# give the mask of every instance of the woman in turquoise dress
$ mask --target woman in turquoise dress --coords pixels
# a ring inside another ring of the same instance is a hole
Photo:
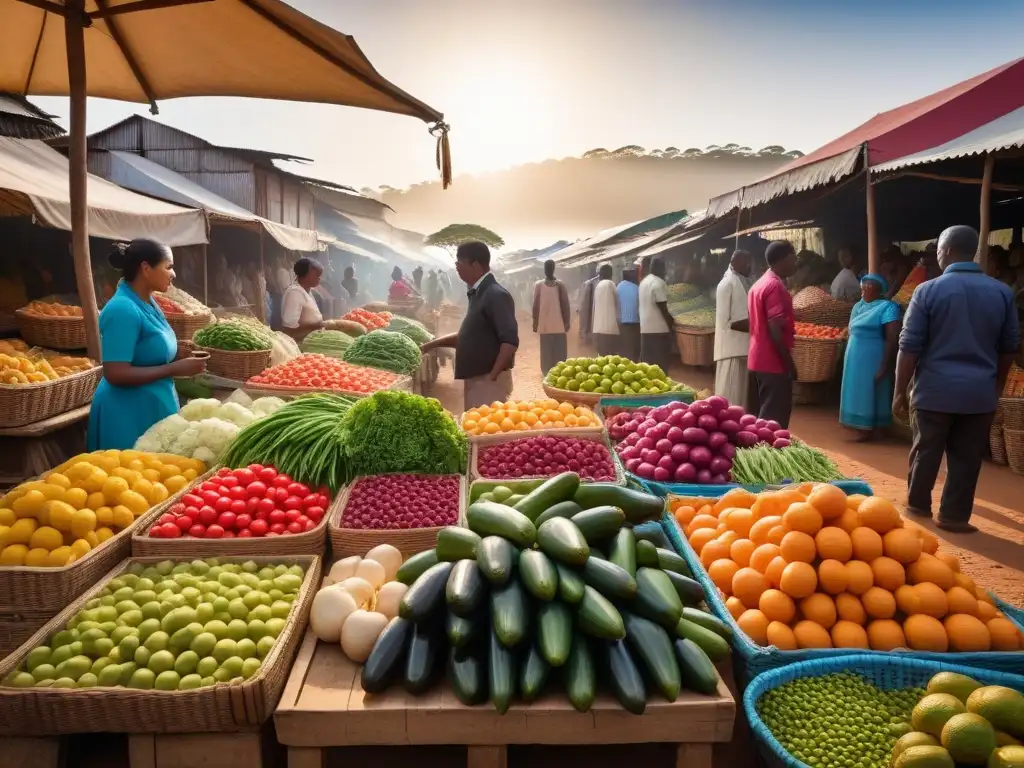
[[[116,245],[109,257],[110,264],[123,273],[116,292],[100,313],[99,320],[102,353],[103,375],[92,402],[87,440],[89,450],[130,449],[150,426],[180,409],[172,377],[192,376],[205,370],[205,361],[191,358],[175,361],[177,342],[173,331],[152,298],[153,292],[166,292],[174,277],[173,255],[169,247],[148,239],[136,239],[126,246]]]
[[[861,279],[861,299],[853,308],[849,324],[849,339],[844,360],[839,421],[841,425],[859,432],[859,440],[871,440],[876,431],[890,426],[892,418],[891,408],[893,389],[893,365],[897,351],[901,317],[899,306],[884,297],[888,291],[887,281],[879,275],[871,273]]]

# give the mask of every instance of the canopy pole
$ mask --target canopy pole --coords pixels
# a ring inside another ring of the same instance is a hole
[[[265,261],[264,242],[264,231],[261,226],[259,229],[259,273],[266,285]],[[258,305],[257,309],[259,318],[262,322],[267,323],[266,312],[266,303],[265,296],[258,296]],[[257,281],[257,289],[259,286],[259,281]]]
[[[871,177],[867,143],[864,147],[864,165],[866,193],[865,191],[868,262],[868,272],[879,274],[880,269],[877,234],[875,195]]]
[[[985,160],[980,199],[980,216],[979,241],[977,257],[983,272],[987,267],[989,248],[988,242],[991,228],[991,196],[995,155],[987,154]]]
[[[72,252],[78,291],[84,319],[88,355],[95,360],[101,360],[98,320],[98,311],[91,267],[88,226],[86,112],[86,71],[84,45],[84,0],[67,0],[64,22],[70,96],[69,186]]]
[[[207,244],[203,242],[202,247],[203,273],[203,303],[209,308],[208,287],[208,269],[207,248]]]

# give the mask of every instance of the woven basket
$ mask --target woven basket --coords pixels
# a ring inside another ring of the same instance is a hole
[[[179,342],[186,341],[191,342],[194,333],[210,324],[213,320],[213,315],[210,313],[192,315],[171,313],[165,313],[165,316],[175,335]]]
[[[179,339],[178,342],[175,360],[180,360],[192,357],[192,352],[199,348],[193,342]]]
[[[546,383],[543,383],[543,390],[548,397],[562,402],[567,402],[594,408],[600,401],[602,394],[565,390],[550,386]]]
[[[836,371],[842,340],[821,339],[799,336],[795,336],[792,355],[797,374],[796,381],[806,383],[819,383],[829,381]]]
[[[227,351],[204,347],[199,347],[204,351],[208,352],[210,356],[207,365],[208,372],[230,380],[243,382],[267,369],[270,364],[271,350],[243,351]]]
[[[545,436],[558,437],[569,437],[584,440],[590,440],[602,443],[608,450],[615,468],[615,478],[611,480],[584,480],[584,482],[610,482],[620,485],[625,485],[626,481],[625,472],[620,462],[606,435],[580,434],[578,430],[564,429],[553,429],[545,432]],[[482,477],[477,466],[480,453],[493,445],[520,439],[520,433],[513,432],[503,435],[495,436],[495,440],[487,444],[472,443],[470,447],[469,476],[471,480],[486,480],[491,481],[509,479],[523,480],[538,479],[547,479],[548,476],[525,476],[518,478],[504,478]]]
[[[1003,432],[1003,420],[1002,403],[997,407],[989,433],[989,444],[991,457],[994,463],[1004,465],[1008,463],[1006,451],[1006,447]]]
[[[277,387],[269,385],[259,384],[245,387],[246,391],[251,397],[276,396],[284,398],[295,397],[316,392],[322,392],[359,398],[374,394],[370,392],[352,392],[340,390],[319,388]],[[412,392],[412,377],[399,377],[394,383],[383,389]]]
[[[824,384],[805,383],[800,381],[796,381],[793,386],[792,401],[795,405],[816,405],[824,402],[827,392]]]
[[[18,427],[42,421],[90,403],[102,374],[102,368],[97,366],[92,369],[43,383],[20,385],[0,385],[0,428]]]
[[[83,349],[87,346],[84,317],[57,317],[36,315],[19,308],[15,313],[17,323],[20,334],[25,341],[31,345],[66,351]]]
[[[310,606],[320,583],[322,562],[320,557],[299,555],[285,558],[250,558],[258,564],[297,564],[306,568],[306,574],[284,628],[256,675],[241,683],[221,683],[204,688],[184,691],[137,690],[118,687],[79,689],[33,688],[15,689],[0,686],[0,735],[19,736],[45,736],[98,732],[161,733],[229,732],[252,730],[270,718],[276,707],[307,625]],[[132,558],[119,564],[95,587],[61,612],[0,665],[0,680],[12,672],[33,647],[45,643],[51,635],[60,630],[107,581],[125,571],[132,563],[155,564],[159,558]]]
[[[1004,397],[999,399],[999,404],[998,409],[1002,414],[1003,427],[1013,430],[1024,430],[1024,398],[1016,397]]]
[[[351,489],[360,481],[356,480],[353,484],[345,488],[328,517],[329,521],[328,533],[331,544],[331,558],[336,559],[356,555],[362,556],[378,544],[389,544],[400,550],[405,557],[433,548],[441,527],[434,527],[414,529],[361,529],[341,528],[341,522]],[[468,492],[466,478],[461,475],[460,496],[458,512],[458,525],[464,525],[464,510],[467,505]]]
[[[1024,430],[1015,430],[1004,427],[1003,432],[1005,444],[1006,458],[1010,468],[1014,473],[1024,475]]]
[[[714,351],[715,331],[711,329],[702,329],[686,327],[676,327],[675,332],[681,360],[684,365],[699,367],[705,367],[714,365]]]
[[[0,613],[0,663],[7,656],[15,651],[56,615],[56,611],[43,612],[26,610],[19,612],[8,612]]]
[[[856,302],[846,302],[833,299],[829,299],[818,304],[800,309],[794,308],[794,319],[798,322],[804,322],[840,328],[848,327],[851,314]]]

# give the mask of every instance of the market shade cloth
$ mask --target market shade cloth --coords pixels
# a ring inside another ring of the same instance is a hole
[[[138,194],[91,174],[88,178],[88,235],[113,240],[129,240],[142,237],[155,239],[172,247],[207,243],[206,217],[203,211],[185,208]],[[45,225],[71,231],[68,158],[40,141],[0,137],[0,213],[8,215],[36,215]]]
[[[315,252],[321,249],[316,231],[297,228],[264,219],[201,186],[181,175],[144,157],[123,151],[110,151],[110,180],[120,186],[157,198],[206,211],[213,221],[221,220],[230,223],[261,227],[276,241],[287,250]]]
[[[913,102],[877,115],[858,127],[753,184],[712,199],[709,204],[710,216],[719,217],[739,207],[751,208],[777,197],[823,185],[850,175],[858,166],[865,144],[868,149],[868,164],[873,167],[948,142],[1023,106],[1024,102],[1024,58],[1020,58]]]
[[[558,251],[551,257],[558,263],[578,264],[587,262],[585,258],[608,249],[647,235],[653,232],[676,224],[688,215],[686,211],[676,211],[651,218],[603,230],[595,235]]]

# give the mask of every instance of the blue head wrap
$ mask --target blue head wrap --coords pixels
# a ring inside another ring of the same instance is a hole
[[[880,285],[883,294],[887,293],[889,289],[888,284],[884,277],[876,273],[868,273],[861,278],[861,282],[868,281],[874,281]]]

